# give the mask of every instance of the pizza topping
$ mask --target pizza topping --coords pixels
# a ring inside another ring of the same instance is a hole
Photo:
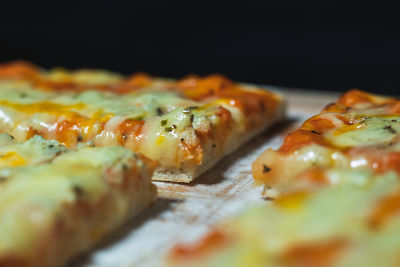
[[[395,134],[397,133],[396,130],[393,129],[391,125],[387,125],[389,126],[386,126],[382,129],[388,130],[390,133]]]
[[[318,242],[314,244],[300,244],[296,245],[289,249],[283,254],[282,259],[283,263],[292,266],[330,266],[340,255],[349,243],[344,239],[336,239],[323,242]]]
[[[37,76],[37,71],[38,71],[36,67],[29,63],[21,61],[15,61],[17,62],[13,62],[6,64],[2,64],[0,67],[0,77],[3,78],[23,78],[32,79]]]
[[[73,186],[73,191],[77,197],[78,198],[83,197],[81,196],[85,193],[84,192],[83,188],[78,185],[74,185],[76,186]]]
[[[175,127],[171,126],[172,127],[166,127],[165,130],[167,132],[172,132],[174,128],[175,130],[176,126]]]
[[[299,191],[294,191],[276,198],[274,203],[280,207],[285,209],[292,210],[297,210],[301,208],[306,200],[310,196],[310,192],[301,190]]]
[[[266,173],[271,171],[271,167],[270,169],[267,165],[263,164],[263,173]]]
[[[44,140],[41,136],[36,136],[24,143],[18,143],[12,140],[8,135],[2,134],[0,138],[0,154],[5,156],[0,157],[0,241],[0,265],[10,266],[8,260],[10,256],[20,260],[25,265],[57,266],[65,265],[65,261],[90,248],[94,243],[119,226],[128,218],[132,216],[132,211],[143,208],[150,203],[154,196],[155,191],[149,176],[153,168],[153,163],[139,157],[135,158],[134,153],[122,147],[113,147],[93,148],[81,146],[76,150],[68,151],[57,142]],[[8,159],[20,154],[24,156],[24,165],[17,166],[10,164]],[[123,165],[130,172],[128,177],[119,171]],[[112,214],[112,220],[104,220],[106,214]],[[140,198],[132,198],[134,194],[139,194]],[[92,234],[96,229],[96,239]],[[108,183],[112,179],[114,184]]]
[[[63,69],[48,71],[23,63],[13,63],[0,66],[0,128],[16,137],[17,141],[24,141],[36,135],[40,135],[47,139],[55,139],[70,148],[75,148],[79,143],[84,142],[96,146],[105,146],[122,145],[160,162],[162,166],[168,168],[186,166],[185,169],[193,169],[202,163],[203,153],[216,154],[217,158],[222,157],[228,150],[226,145],[243,135],[250,135],[280,117],[283,112],[282,96],[250,86],[235,83],[219,75],[212,75],[202,78],[193,76],[178,81],[156,78],[143,74],[138,74],[128,77],[105,71],[91,70],[70,71]],[[210,151],[208,147],[219,148]]]
[[[191,248],[189,253],[183,255],[172,253],[171,257],[175,266],[276,266],[365,266],[366,262],[371,266],[380,266],[383,258],[391,266],[397,266],[400,242],[398,238],[400,222],[399,202],[399,176],[393,173],[375,177],[365,172],[352,172],[345,175],[369,181],[361,186],[346,183],[336,187],[322,187],[314,191],[308,191],[300,190],[278,196],[275,201],[247,210],[237,217],[217,226],[229,242],[222,242],[215,246],[207,243],[205,238],[192,245],[186,246]],[[384,223],[377,228],[371,226],[371,221],[385,217]]]
[[[183,113],[188,115],[190,117],[190,121],[193,122],[194,120],[194,115],[191,110],[192,109],[183,109],[182,111]]]
[[[373,211],[369,217],[368,220],[370,227],[377,229],[381,228],[384,223],[390,219],[390,218],[400,214],[400,191],[396,191],[380,200],[374,208]]]
[[[208,253],[212,253],[213,249],[217,249],[217,248],[226,244],[229,240],[225,234],[222,231],[214,230],[207,235],[202,241],[202,242],[197,245],[190,246],[186,245],[178,245],[173,248],[170,256],[171,260],[178,259],[181,261],[185,261],[185,259],[190,259],[194,257],[199,257],[204,256]]]
[[[379,174],[391,171],[397,171],[400,175],[400,134],[400,126],[398,114],[392,113],[391,107],[400,101],[390,98],[377,97],[357,90],[353,90],[343,95],[336,104],[331,104],[319,114],[309,119],[297,130],[287,136],[283,144],[276,152],[269,150],[263,153],[253,165],[253,175],[256,181],[262,182],[270,186],[277,186],[283,190],[285,184],[304,182],[303,177],[309,177],[309,174],[316,172],[325,172],[331,169],[345,169],[370,170]],[[263,165],[272,166],[273,171],[267,172],[263,171]],[[329,184],[334,181],[322,179]]]
[[[160,107],[159,106],[156,110],[158,116],[160,116],[164,114],[164,113]]]
[[[51,160],[65,151],[65,148],[56,142],[52,141],[47,141],[43,140],[40,136],[36,136],[24,143],[15,143],[14,139],[10,136],[6,134],[0,134],[0,168],[12,167],[27,166],[41,162],[46,162]]]

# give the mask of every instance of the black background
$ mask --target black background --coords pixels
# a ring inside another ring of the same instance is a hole
[[[344,90],[356,87],[376,92],[400,95],[400,41],[399,8],[381,3],[338,1],[225,1],[105,1],[98,1],[28,2],[2,2],[0,8],[0,62],[18,59],[30,60],[44,67],[64,66],[69,68],[92,67],[110,69],[128,74],[137,71],[143,71],[162,76],[181,77],[190,73],[206,74],[222,73],[237,81],[326,90]]]

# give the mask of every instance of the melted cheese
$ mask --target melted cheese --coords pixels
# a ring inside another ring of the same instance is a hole
[[[194,173],[207,168],[198,168],[198,165],[211,166],[211,159],[217,159],[228,153],[236,146],[237,140],[248,140],[240,136],[250,136],[283,117],[284,107],[282,96],[254,87],[235,83],[218,74],[202,78],[192,76],[179,80],[170,80],[152,77],[145,74],[138,74],[126,77],[106,71],[94,70],[69,71],[64,69],[57,69],[49,71],[43,70],[31,64],[22,62],[14,62],[0,65],[0,132],[7,132],[20,141],[25,141],[35,135],[40,135],[47,139],[57,140],[68,147],[73,148],[81,142],[89,142],[97,146],[123,145],[133,151],[139,152],[154,160],[159,161],[162,167],[170,170]],[[168,121],[167,125],[161,125],[162,121]]]
[[[62,68],[57,68],[47,72],[42,72],[43,78],[51,81],[58,82],[68,82],[83,83],[91,85],[102,84],[111,84],[120,82],[123,78],[123,76],[119,74],[108,71],[100,70],[80,70],[72,72]]]
[[[399,114],[394,111],[400,100],[376,97],[359,91],[353,91],[340,98],[337,104],[328,106],[322,113],[307,120],[300,129],[287,136],[281,148],[275,151],[270,149],[264,152],[253,165],[253,174],[255,179],[267,185],[267,195],[276,200],[261,207],[250,209],[239,217],[219,226],[211,234],[198,244],[177,246],[171,255],[171,266],[363,266],[398,266],[399,260],[400,242],[398,238],[400,231],[400,133]],[[272,190],[279,190],[278,194]]]
[[[18,81],[0,81],[0,130],[11,134],[19,141],[26,140],[35,134],[39,134],[48,139],[55,139],[70,147],[75,147],[79,141],[91,141],[97,146],[121,145],[120,141],[123,137],[119,127],[127,120],[145,121],[142,132],[125,140],[123,144],[132,150],[137,151],[152,159],[160,161],[162,165],[178,167],[185,161],[190,161],[195,165],[202,163],[201,156],[195,156],[199,141],[195,131],[207,132],[220,123],[218,112],[223,105],[230,114],[237,127],[223,130],[231,132],[231,136],[235,136],[246,131],[245,118],[238,108],[217,101],[207,104],[187,99],[178,91],[151,89],[141,90],[122,95],[105,92],[87,90],[82,92],[74,92],[68,91],[60,92],[40,90],[32,90],[29,84]],[[222,145],[225,141],[223,136],[214,135],[214,139],[221,138],[218,142]],[[181,138],[186,140],[183,148]],[[168,123],[162,125],[162,120]]]
[[[26,165],[26,161],[24,157],[17,153],[13,151],[9,151],[11,152],[7,152],[0,155],[0,157],[2,160],[2,165],[5,166],[10,166],[14,167],[15,166],[19,166]],[[2,167],[1,165],[0,169]]]
[[[14,135],[18,141],[23,141],[30,137],[32,131],[42,135],[46,138],[57,139],[64,144],[72,147],[76,145],[79,137],[82,141],[94,141],[95,145],[119,145],[118,141],[119,137],[118,127],[126,120],[154,120],[153,124],[147,123],[146,131],[152,131],[151,134],[164,133],[166,127],[162,127],[158,119],[169,120],[171,125],[181,125],[181,113],[171,112],[182,107],[195,106],[195,102],[181,98],[178,94],[171,92],[141,92],[129,94],[122,97],[111,93],[104,93],[97,91],[87,91],[80,93],[67,92],[62,95],[54,92],[30,90],[16,82],[3,82],[0,87],[4,88],[0,94],[0,129]],[[140,148],[132,146],[131,149],[144,151],[150,157],[155,144],[143,144]],[[174,144],[170,144],[166,151],[155,150],[154,155],[170,152],[175,148]],[[31,93],[37,95],[27,102],[24,98],[30,98]],[[60,132],[68,132],[65,137],[60,137]],[[68,125],[62,126],[63,121],[68,121]],[[159,113],[167,112],[163,116]],[[176,165],[175,162],[169,165]],[[180,127],[181,131],[185,127]]]
[[[139,207],[147,205],[155,192],[151,184],[149,171],[151,166],[147,166],[134,153],[122,147],[107,147],[101,148],[81,147],[74,151],[69,151],[55,141],[46,141],[38,135],[24,143],[15,143],[9,135],[0,135],[0,156],[0,180],[0,263],[7,262],[8,257],[15,257],[22,260],[32,261],[32,266],[38,266],[43,262],[52,262],[52,247],[63,248],[63,242],[70,243],[80,239],[79,243],[64,252],[55,250],[62,257],[56,261],[62,263],[70,256],[80,251],[101,237],[117,222],[119,223],[132,213],[132,200],[136,198],[133,194],[147,197],[139,200],[141,204],[133,203]],[[110,201],[105,205],[111,205],[113,212],[112,216],[105,221],[88,219],[88,214],[97,214],[93,210],[104,200]],[[86,240],[88,234],[81,232],[87,230],[98,236],[92,240]],[[49,255],[43,254],[39,260],[36,253],[41,253],[48,250]],[[66,241],[66,235],[70,236]],[[130,172],[129,177],[125,174]]]
[[[387,266],[397,266],[400,247],[400,241],[397,237],[400,233],[400,212],[395,212],[377,229],[371,225],[371,218],[382,205],[382,201],[400,192],[399,178],[394,172],[374,178],[371,173],[355,174],[369,181],[361,187],[350,184],[332,188],[325,188],[313,193],[295,193],[279,198],[275,204],[267,205],[250,209],[237,218],[220,225],[215,229],[228,241],[217,244],[205,244],[201,240],[199,244],[182,246],[173,253],[170,266],[311,266],[381,266],[382,262]],[[346,172],[351,176],[352,172]]]
[[[28,166],[51,161],[57,156],[66,151],[66,148],[62,146],[56,141],[45,141],[41,136],[36,136],[32,138],[26,142],[22,143],[15,143],[12,137],[6,134],[0,134],[0,169],[2,168],[22,166]]]
[[[362,171],[371,171],[378,174],[394,171],[400,174],[400,115],[392,111],[399,101],[391,98],[380,98],[357,91],[355,99],[351,92],[346,94],[336,104],[327,107],[324,111],[308,120],[297,130],[288,136],[278,151],[267,150],[259,157],[253,165],[253,175],[257,181],[274,187],[279,191],[284,191],[302,184],[307,183],[312,186],[319,184],[345,183],[347,178],[339,178],[331,179],[327,173],[332,170],[337,171],[355,170]],[[266,172],[264,166],[268,167]]]
[[[364,116],[356,121],[354,121],[352,125],[344,125],[337,129],[326,133],[325,137],[334,145],[340,147],[349,147],[375,145],[388,143],[397,137],[400,132],[400,116],[391,115],[389,116]]]

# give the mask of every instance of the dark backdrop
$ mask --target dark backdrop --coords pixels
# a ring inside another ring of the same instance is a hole
[[[163,0],[117,1],[93,1],[54,1],[40,4],[36,1],[24,2],[2,2],[0,6],[0,61],[25,59],[45,67],[64,66],[69,68],[90,67],[106,68],[128,74],[137,71],[145,71],[155,75],[178,77],[191,73],[205,74],[218,72],[238,81],[330,90],[342,90],[357,87],[377,92],[400,94],[400,36],[397,7],[381,4],[353,3],[349,1],[320,1],[307,4],[303,1],[190,1],[180,2]]]

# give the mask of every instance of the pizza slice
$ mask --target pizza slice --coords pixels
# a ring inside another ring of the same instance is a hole
[[[256,181],[266,184],[266,196],[272,197],[274,201],[247,211],[237,218],[219,225],[203,239],[192,245],[183,244],[175,247],[169,255],[169,266],[381,266],[398,266],[400,246],[397,236],[400,232],[400,159],[399,155],[400,103],[398,99],[376,96],[357,90],[352,90],[343,95],[336,103],[328,106],[319,114],[306,121],[298,130],[287,136],[283,144],[277,151],[267,150],[253,163],[253,175]]]
[[[156,189],[151,180],[151,174],[154,167],[154,163],[120,146],[113,146],[100,148],[80,147],[76,150],[69,150],[54,141],[46,141],[38,135],[23,143],[15,142],[10,136],[3,134],[0,138],[0,266],[62,266],[75,256],[90,249],[128,219],[137,214],[155,200]]]
[[[353,169],[359,172],[369,172],[373,175],[391,172],[400,173],[400,100],[393,98],[383,97],[356,90],[351,90],[343,95],[336,103],[329,105],[319,114],[309,119],[297,130],[287,136],[282,146],[276,151],[269,149],[259,156],[253,164],[253,177],[257,182],[265,184],[267,189],[271,188],[280,191],[287,191],[294,187],[317,187],[330,184],[346,183],[351,179],[358,179],[354,176],[342,175]],[[358,182],[362,184],[363,180],[361,175]],[[273,190],[267,190],[271,195]]]
[[[400,191],[399,176],[394,171],[372,177],[364,176],[369,182],[363,187],[348,184],[334,187],[324,187],[312,192],[299,191],[279,196],[273,204],[249,209],[239,216],[224,223],[218,225],[202,239],[192,244],[179,244],[170,253],[168,259],[168,266],[234,266],[238,267],[243,266],[261,267],[271,266],[302,267],[349,266],[372,267],[381,266],[394,267],[399,265],[400,238]]]
[[[93,70],[81,70],[73,72],[60,69],[45,71],[26,63],[16,63],[0,65],[0,131],[9,133],[19,141],[24,141],[35,135],[40,135],[47,139],[54,139],[69,147],[75,147],[78,143],[87,142],[97,146],[121,145],[160,163],[152,179],[179,182],[189,182],[213,166],[217,161],[284,116],[285,104],[283,97],[279,94],[251,86],[235,83],[219,75],[213,75],[202,78],[193,76],[178,80],[155,78],[142,74],[125,77],[105,71]]]

